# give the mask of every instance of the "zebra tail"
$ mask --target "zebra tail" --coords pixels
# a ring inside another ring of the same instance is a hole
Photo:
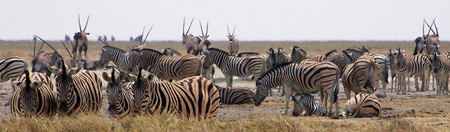
[[[339,72],[340,74],[339,69],[336,75],[335,84],[334,83],[335,87],[335,88],[332,94],[333,94],[333,98],[332,103],[336,103],[338,99],[339,87],[339,76],[340,78]]]
[[[383,81],[387,83],[389,83],[388,80],[389,73],[387,72],[389,71],[388,66],[390,65],[387,64],[387,60],[384,60],[385,64],[382,73],[383,71],[384,76],[383,77],[384,80]]]

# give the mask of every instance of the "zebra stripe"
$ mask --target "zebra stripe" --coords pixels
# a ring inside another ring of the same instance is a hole
[[[53,72],[55,73],[56,77],[55,77],[59,100],[58,99],[59,107],[59,114],[67,116],[84,112],[90,112],[98,114],[101,108],[102,102],[102,82],[99,76],[93,72],[85,70],[81,70],[81,66],[77,66],[77,68],[70,69],[66,69],[64,62],[62,66],[61,72],[56,72],[54,69]]]
[[[292,93],[304,93],[302,94],[316,93],[319,91],[323,91],[330,96],[330,101],[332,102],[329,106],[329,113],[331,116],[332,107],[332,103],[335,103],[335,110],[338,110],[337,96],[339,89],[338,83],[339,79],[339,71],[338,67],[334,64],[328,61],[320,62],[315,61],[311,60],[305,60],[300,63],[294,63],[281,65],[269,71],[259,78],[256,82],[257,89],[256,94],[255,101],[255,105],[259,106],[263,100],[267,97],[269,89],[274,87],[283,85],[285,88],[285,101],[286,105],[283,114],[287,114],[289,101]],[[324,101],[327,106],[327,97]]]
[[[134,99],[133,94],[130,90],[133,84],[133,82],[129,82],[123,83],[122,82],[125,76],[127,76],[122,71],[117,79],[114,74],[115,72],[114,67],[111,73],[111,77],[105,72],[104,71],[102,75],[104,80],[108,82],[107,86],[106,87],[107,96],[109,101],[109,106],[108,110],[111,115],[116,118],[120,119],[130,115],[133,111],[134,105]]]
[[[314,115],[319,116],[325,116],[326,114],[326,108],[320,101],[316,101],[314,97],[315,96],[313,96],[309,94],[296,94],[294,97],[294,106],[293,115],[296,116],[300,115],[304,111],[306,112],[305,115],[308,116]]]
[[[220,103],[223,104],[253,104],[253,98],[255,97],[255,93],[252,91],[246,88],[226,88],[215,85],[215,86],[218,90],[220,97]]]
[[[381,105],[374,94],[369,94],[361,93],[352,98],[348,100],[345,106],[343,117],[368,117],[379,116],[381,113]]]
[[[346,66],[343,73],[342,78],[342,85],[343,83],[345,94],[346,92],[347,99],[350,99],[351,95],[351,91],[355,92],[355,95],[360,93],[361,92],[375,93],[373,92],[376,91],[377,85],[379,78],[381,70],[381,69],[377,62],[368,56],[364,55],[354,62]]]
[[[186,55],[175,57],[165,55],[158,51],[151,49],[145,49],[140,49],[140,65],[143,69],[147,69],[161,79],[166,80],[172,79],[173,80],[180,80],[188,77],[195,76],[199,76],[201,72],[202,68],[202,61],[198,57],[191,55]],[[134,51],[139,51],[137,50],[131,50]]]
[[[53,92],[53,85],[49,77],[42,73],[35,73],[37,72],[31,74],[26,70],[23,75],[19,77],[13,86],[16,90],[12,96],[10,102],[11,112],[12,116],[17,117],[31,117],[29,116],[38,117],[43,116],[48,117],[52,117],[56,115],[57,111],[57,100]]]
[[[450,59],[449,61],[450,56],[449,52],[447,52],[443,54],[439,54],[439,52],[434,50],[430,57],[431,59],[433,69],[433,73],[434,73],[437,79],[437,83],[438,83],[436,93],[438,95],[445,92],[448,94],[449,92],[448,86],[450,70]]]
[[[104,46],[102,49],[101,57],[99,61],[98,62],[99,65],[103,66],[111,61],[115,64],[118,69],[119,70],[128,73],[133,73],[131,74],[137,75],[139,71],[138,70],[139,57],[137,52],[132,52],[128,53],[125,51],[121,49],[115,47],[109,46]]]
[[[13,57],[8,57],[0,59],[0,83],[8,81],[11,79],[11,81],[14,81],[20,76],[24,73],[24,71],[28,69],[28,65],[26,61],[25,60],[21,58],[16,56],[11,56]]]
[[[140,73],[136,82],[132,87],[132,91],[136,100],[135,105],[135,110],[140,113],[143,112],[152,114],[156,113],[165,114],[179,114],[188,118],[194,118],[215,119],[217,115],[220,101],[219,93],[214,85],[210,81],[205,78],[197,76],[187,78],[174,83],[163,81],[153,81],[154,74],[150,74],[149,77],[143,78]]]
[[[212,60],[216,65],[216,66],[220,68],[225,77],[227,83],[227,87],[232,87],[233,76],[242,77],[247,77],[251,75],[255,76],[257,78],[261,76],[265,71],[265,65],[264,58],[260,56],[256,56],[240,57],[231,56],[226,52],[219,49],[213,48],[209,48],[206,57],[207,60]]]

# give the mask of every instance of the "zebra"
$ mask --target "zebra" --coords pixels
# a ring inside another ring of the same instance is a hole
[[[291,57],[293,59],[291,59],[293,63],[299,63],[304,60],[306,59],[310,59],[315,60],[319,62],[321,62],[327,59],[324,56],[320,55],[315,55],[311,57],[307,56],[307,55],[306,51],[305,51],[297,46],[295,46],[292,48]]]
[[[397,83],[398,79],[396,77],[396,72],[397,74],[396,67],[396,58],[395,60],[397,52],[396,51],[392,52],[391,48],[390,50],[385,53],[387,53],[388,63],[390,75],[389,75],[391,79],[392,83],[391,84],[391,92],[393,92],[395,88],[396,85],[397,87]]]
[[[259,56],[237,57],[229,55],[228,53],[222,50],[214,48],[209,48],[205,59],[210,60],[212,60],[216,66],[220,68],[222,72],[225,76],[226,84],[227,82],[227,87],[232,87],[233,77],[233,76],[242,77],[247,77],[251,75],[252,75],[256,78],[260,77],[264,72],[265,74],[265,66],[264,58],[260,56]]]
[[[389,69],[388,58],[385,56],[381,54],[370,54],[366,53],[366,55],[367,55],[372,59],[379,65],[381,70],[380,73],[381,73],[379,77],[380,77],[377,83],[377,85],[382,84],[382,93],[380,94],[377,93],[376,96],[379,97],[386,97],[386,93],[385,93],[388,82],[389,74]]]
[[[28,70],[28,66],[27,61],[26,61],[22,58],[17,56],[14,56],[10,57],[0,58],[0,73],[1,77],[0,79],[0,83],[5,82],[11,80],[11,86],[13,86],[13,81],[14,81],[26,71]],[[14,91],[16,90],[14,89],[13,89]]]
[[[381,105],[376,96],[373,94],[359,93],[361,94],[356,95],[350,99],[349,99],[345,105],[344,110],[341,114],[345,117],[367,117],[380,116],[381,114]]]
[[[202,69],[202,62],[197,56],[189,55],[191,54],[175,57],[165,55],[158,51],[151,49],[145,48],[140,50],[134,49],[130,52],[139,52],[140,56],[139,58],[140,62],[140,67],[149,71],[154,74],[159,78],[163,80],[180,80],[188,77],[195,76],[200,76]]]
[[[107,72],[103,72],[102,76],[104,80],[108,82],[107,86],[106,87],[107,96],[109,101],[109,106],[108,110],[111,115],[116,118],[120,119],[130,115],[134,112],[134,97],[132,92],[131,94],[131,90],[127,90],[127,88],[131,88],[132,87],[131,82],[123,83],[122,82],[125,76],[125,72],[120,72],[120,74],[118,78],[115,77],[115,72],[114,67],[111,73],[111,78],[110,75],[109,77]]]
[[[255,97],[255,93],[252,91],[246,88],[235,88],[227,87],[229,88],[221,87],[219,86],[214,84],[218,91],[220,95],[220,103],[223,104],[253,104],[253,98]]]
[[[98,75],[91,71],[83,70],[80,62],[76,67],[71,69],[67,69],[64,63],[62,63],[62,69],[54,67],[50,68],[55,75],[55,80],[58,93],[56,97],[59,97],[58,102],[58,111],[59,115],[69,116],[78,114],[84,112],[90,112],[96,114],[98,114],[100,111],[102,103],[102,81]]]
[[[279,65],[286,63],[290,63],[291,61],[291,56],[289,56],[285,54],[285,50],[280,47],[279,46],[278,50],[273,50],[271,47],[267,52],[269,55],[266,60],[266,64],[267,70],[269,70],[273,68],[278,66]],[[278,88],[278,93],[282,92],[281,93],[280,95],[283,96],[284,94],[284,89],[282,86]],[[272,96],[272,90],[268,91],[270,92],[269,95]]]
[[[166,48],[162,50],[164,55],[170,56],[174,56],[174,57],[178,56],[182,56],[182,54],[174,49],[170,48]]]
[[[448,80],[450,72],[450,59],[449,61],[450,56],[449,52],[443,54],[439,54],[439,51],[435,50],[434,50],[430,57],[431,59],[433,69],[433,73],[436,74],[437,82],[438,84],[436,92],[438,92],[435,94],[439,95],[442,93],[446,92],[447,94],[449,93],[448,84]]]
[[[294,96],[294,105],[293,116],[298,116],[304,112],[302,111],[305,111],[304,115],[309,116],[313,115],[320,116],[325,116],[326,114],[326,108],[320,101],[316,101],[314,97],[315,96],[313,96],[309,94],[297,94],[295,95]]]
[[[421,91],[428,90],[429,80],[429,74],[431,70],[431,61],[428,55],[422,54],[415,55],[411,58],[410,58],[402,51],[398,47],[398,52],[399,52],[396,56],[396,64],[397,74],[399,81],[398,80],[399,86],[399,91],[396,93],[400,93],[401,90],[404,94],[406,91],[406,87],[408,84],[408,91],[410,91],[409,88],[409,83],[410,82],[406,80],[407,76],[409,81],[409,76],[410,77],[416,75],[415,79],[415,83],[418,79],[418,75],[422,81],[422,88],[420,89],[417,83],[416,84],[416,91]]]
[[[342,84],[343,84],[347,99],[350,99],[351,95],[351,91],[355,92],[355,95],[360,93],[361,92],[374,93],[375,90],[376,92],[378,80],[381,73],[381,69],[377,62],[370,57],[366,55],[365,55],[363,56],[362,56],[357,60],[353,63],[348,64],[345,68],[342,77]]]
[[[326,61],[322,62],[318,62],[313,60],[305,60],[300,63],[293,63],[283,64],[267,72],[259,78],[256,82],[256,88],[257,86],[256,95],[254,101],[255,106],[259,106],[263,100],[267,97],[269,89],[274,87],[283,85],[285,88],[285,109],[282,114],[286,114],[288,111],[288,106],[291,95],[297,93],[307,94],[314,93],[321,91],[325,92],[326,96],[329,96],[331,102],[329,108],[328,115],[331,115],[332,109],[332,104],[335,103],[335,115],[336,117],[339,108],[337,100],[338,100],[337,96],[339,89],[339,68],[334,64],[330,62]],[[323,98],[323,96],[321,93],[321,99],[327,107],[327,98]]]
[[[132,87],[132,93],[134,94],[135,102],[135,109],[138,113],[155,114],[178,114],[188,118],[209,119],[215,119],[218,113],[218,109],[220,101],[220,96],[218,90],[210,81],[205,78],[197,76],[186,78],[175,83],[164,81],[152,81],[155,75],[151,74],[146,77],[142,77],[141,72]]]
[[[232,55],[236,55],[238,53],[239,47],[240,43],[239,45],[239,41],[236,37],[235,39],[236,35],[235,34],[236,24],[233,30],[233,32],[234,33],[230,34],[229,26],[227,25],[228,34],[227,36],[229,40],[228,51],[229,49],[229,54]]]
[[[341,73],[340,74],[342,77],[342,73],[347,64],[352,63],[352,61],[351,57],[347,54],[343,52],[339,54],[336,50],[334,50],[327,52],[325,56],[326,60],[327,60],[335,64],[339,67]]]
[[[17,81],[15,81],[13,86],[15,90],[16,89],[10,100],[11,104],[10,107],[12,116],[17,117],[39,117],[43,116],[48,117],[52,117],[56,115],[57,111],[57,99],[53,93],[53,86],[52,82],[49,77],[42,73],[35,72],[31,74],[26,70],[25,70],[23,75],[19,77]]]
[[[137,67],[139,63],[139,53],[137,52],[133,52],[133,50],[128,53],[125,51],[121,49],[115,47],[109,46],[104,46],[102,49],[101,57],[99,61],[98,61],[96,65],[98,65],[103,66],[107,64],[111,61],[114,63],[119,71],[122,71],[128,74],[129,73],[136,75],[138,74],[138,67]]]

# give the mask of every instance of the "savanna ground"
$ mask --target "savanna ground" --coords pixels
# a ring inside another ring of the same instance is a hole
[[[450,121],[450,98],[446,95],[436,96],[435,91],[421,92],[409,92],[403,96],[388,92],[387,97],[379,99],[383,107],[381,116],[370,118],[346,118],[332,119],[328,117],[293,117],[290,113],[286,115],[281,115],[284,105],[283,98],[277,95],[267,98],[261,106],[247,105],[222,105],[216,120],[188,120],[173,116],[162,115],[131,117],[118,120],[109,116],[106,110],[108,106],[106,96],[104,96],[102,109],[100,115],[82,115],[75,117],[56,117],[52,119],[40,118],[22,119],[15,119],[10,116],[10,107],[3,105],[10,99],[12,92],[10,82],[0,83],[0,131],[107,131],[221,131],[344,131],[449,131]],[[304,41],[300,42],[241,42],[240,52],[249,51],[263,53],[271,47],[275,48],[282,47],[289,53],[291,47],[298,46],[304,49],[310,55],[323,54],[335,48],[339,52],[347,48],[354,48],[362,46],[371,47],[371,53],[385,54],[390,49],[401,47],[406,50],[407,54],[412,55],[414,46],[413,42],[399,41]],[[0,57],[17,56],[22,57],[30,63],[33,57],[33,41],[0,41]],[[161,42],[148,42],[147,47],[155,49],[173,48],[185,54],[185,49],[181,42],[169,41]],[[244,87],[255,89],[255,82],[247,78],[234,78],[234,87]],[[88,58],[101,52],[102,43],[90,40]],[[64,56],[69,55],[59,41],[48,42]],[[224,76],[216,67],[215,82],[221,86],[225,86]],[[340,110],[343,110],[346,100],[342,85],[340,85],[339,102]],[[127,45],[137,45],[137,42],[108,42],[113,46],[125,49]],[[226,50],[227,42],[213,42],[213,47]],[[441,42],[441,51],[447,51],[449,47],[449,42]],[[53,52],[49,47],[44,46],[43,51],[48,52]],[[96,70],[99,75],[104,71],[110,72],[110,70]],[[39,50],[40,42],[39,41],[36,50]],[[413,81],[409,81],[413,90]],[[70,48],[70,42],[65,42]],[[294,103],[289,103],[291,109]],[[387,88],[390,89],[390,83]]]

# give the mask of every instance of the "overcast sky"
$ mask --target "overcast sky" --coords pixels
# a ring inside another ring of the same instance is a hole
[[[240,40],[286,40],[293,41],[316,40],[401,40],[412,41],[422,34],[422,22],[424,18],[431,24],[433,18],[437,17],[436,22],[438,27],[441,40],[450,40],[450,1],[446,0],[328,0],[276,0],[267,1],[259,0],[179,0],[160,0],[154,1],[132,0],[78,0],[74,1],[56,0],[16,0],[10,1],[2,0],[0,4],[0,39],[5,40],[31,39],[35,34],[47,40],[56,40],[63,39],[66,34],[73,37],[74,32],[78,32],[78,14],[80,14],[83,27],[89,14],[90,20],[86,31],[91,33],[88,39],[95,40],[97,35],[105,35],[109,38],[112,34],[119,40],[129,40],[130,36],[134,37],[140,35],[144,26],[148,29],[153,25],[154,27],[149,36],[149,40],[170,40],[181,41],[183,17],[186,17],[186,25],[194,16],[195,19],[190,32],[195,35],[200,35],[199,19],[205,25],[209,19],[210,40],[227,40],[227,24],[231,25],[230,30],[237,24],[235,35]]]

